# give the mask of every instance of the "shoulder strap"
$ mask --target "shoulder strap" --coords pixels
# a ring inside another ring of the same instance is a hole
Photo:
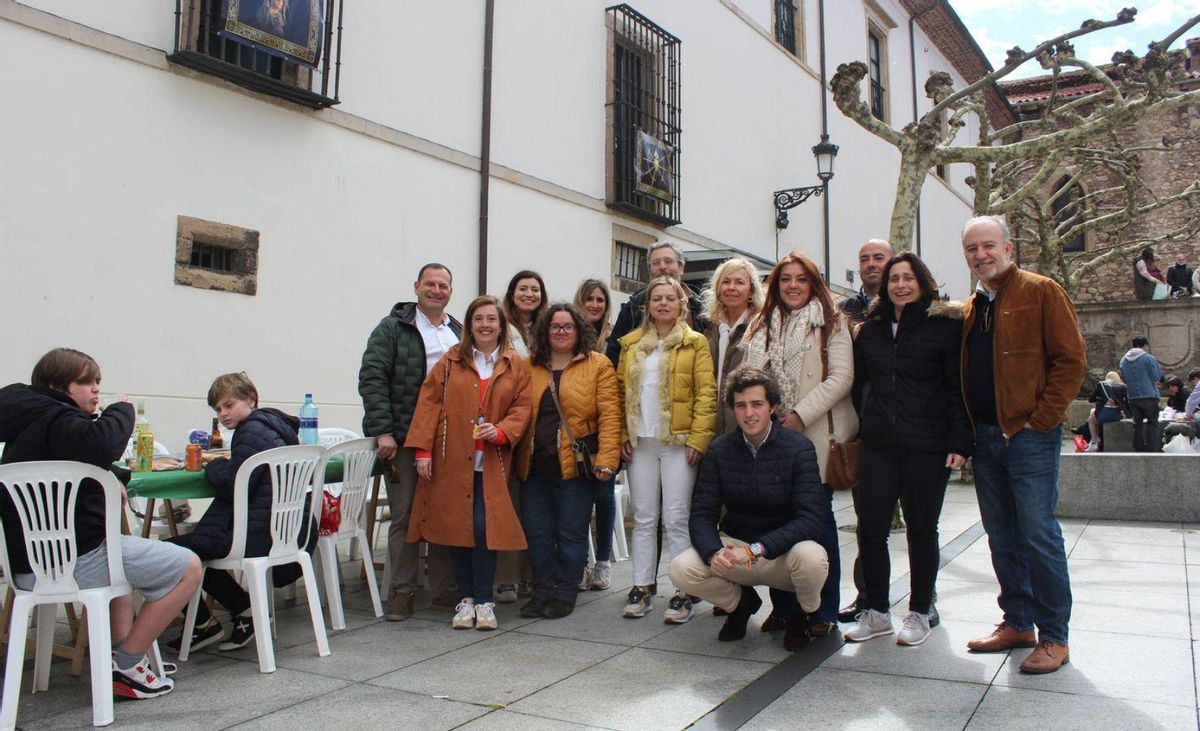
[[[554,403],[560,417],[561,428],[566,432],[568,438],[572,445],[577,441],[575,437],[559,401],[555,384],[553,370],[547,368],[549,375],[548,387]]]
[[[828,378],[828,338],[823,331],[822,336],[821,358],[822,362],[822,383]],[[832,416],[832,408],[827,412],[828,438],[830,442],[835,441],[835,437],[834,424]]]

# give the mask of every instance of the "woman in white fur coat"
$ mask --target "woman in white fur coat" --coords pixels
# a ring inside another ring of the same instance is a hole
[[[835,441],[852,441],[858,434],[858,420],[850,398],[854,377],[853,347],[849,324],[834,305],[829,291],[813,262],[801,253],[793,252],[782,258],[768,276],[765,306],[748,330],[742,345],[746,352],[744,364],[771,372],[780,384],[783,397],[780,410],[782,425],[802,433],[812,441],[817,453],[822,481],[832,502],[832,492],[828,491],[827,464],[830,448],[829,413],[832,417]],[[839,596],[840,566],[836,523],[830,517],[822,543],[829,555],[830,573],[822,593],[822,605],[813,619],[813,635],[825,634],[836,627]],[[827,347],[828,363],[823,367],[822,346]]]
[[[656,527],[661,515],[667,538],[669,558],[673,558],[690,548],[689,519],[691,496],[700,459],[714,437],[716,424],[716,385],[714,368],[706,338],[686,325],[687,292],[677,280],[661,276],[648,284],[644,324],[621,338],[617,377],[623,402],[622,457],[626,463],[634,520],[631,550],[633,582],[623,614],[630,618],[642,618],[652,607],[658,551]],[[678,624],[693,617],[691,602],[685,594],[675,593],[664,615],[664,622]]]

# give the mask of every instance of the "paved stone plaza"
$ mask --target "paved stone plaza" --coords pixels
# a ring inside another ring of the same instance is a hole
[[[663,571],[654,613],[641,621],[619,616],[629,577],[629,562],[616,563],[612,590],[582,594],[575,614],[562,620],[520,620],[516,605],[499,606],[499,632],[451,631],[448,613],[425,608],[409,621],[391,624],[375,618],[355,569],[346,588],[348,630],[330,633],[332,656],[317,657],[305,606],[289,606],[279,611],[278,672],[259,674],[253,645],[232,655],[204,650],[179,669],[177,690],[160,700],[116,703],[116,727],[165,729],[284,728],[542,729],[601,728],[643,729],[718,728],[781,729],[1197,729],[1195,626],[1200,628],[1200,599],[1190,599],[1192,579],[1200,586],[1200,526],[1073,521],[1064,524],[1074,591],[1070,665],[1050,676],[1028,677],[1016,672],[1025,650],[1008,655],[970,655],[965,641],[988,633],[999,617],[994,598],[997,590],[972,488],[952,481],[942,519],[943,567],[938,585],[942,624],[921,647],[901,648],[885,637],[855,647],[830,637],[793,656],[783,650],[781,636],[752,631],[743,643],[717,643],[719,622],[702,603],[693,622],[673,628],[660,622],[669,587]],[[80,728],[91,724],[87,678],[70,678],[64,661],[55,661],[50,692],[28,695],[29,668],[17,723],[24,729]],[[907,565],[902,536],[893,536],[893,600],[905,610]],[[847,595],[854,552],[852,532],[842,530],[843,597]],[[847,496],[836,498],[839,526],[855,522]]]

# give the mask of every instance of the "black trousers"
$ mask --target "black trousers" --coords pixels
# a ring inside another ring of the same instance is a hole
[[[950,471],[945,465],[946,454],[897,453],[866,448],[861,452],[858,533],[859,555],[864,573],[868,607],[886,613],[890,606],[889,590],[890,558],[887,545],[895,503],[899,500],[906,522],[910,564],[910,611],[928,614],[936,579],[939,561],[938,524]]]
[[[1131,416],[1133,421],[1133,445],[1135,452],[1161,452],[1161,445],[1158,434],[1159,399],[1155,398],[1146,398],[1144,399],[1130,399]]]

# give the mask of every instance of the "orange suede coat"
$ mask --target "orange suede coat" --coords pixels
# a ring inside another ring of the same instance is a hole
[[[473,518],[475,443],[473,431],[480,408],[480,383],[471,353],[461,353],[455,345],[428,374],[420,390],[416,409],[404,446],[432,453],[432,479],[418,480],[409,521],[407,541],[464,547],[474,546]],[[492,550],[526,550],[527,542],[507,489],[512,470],[512,446],[521,439],[530,421],[530,374],[528,368],[510,348],[499,357],[485,393],[483,412],[486,421],[496,425],[507,437],[507,444],[484,444],[483,483],[488,548]]]

